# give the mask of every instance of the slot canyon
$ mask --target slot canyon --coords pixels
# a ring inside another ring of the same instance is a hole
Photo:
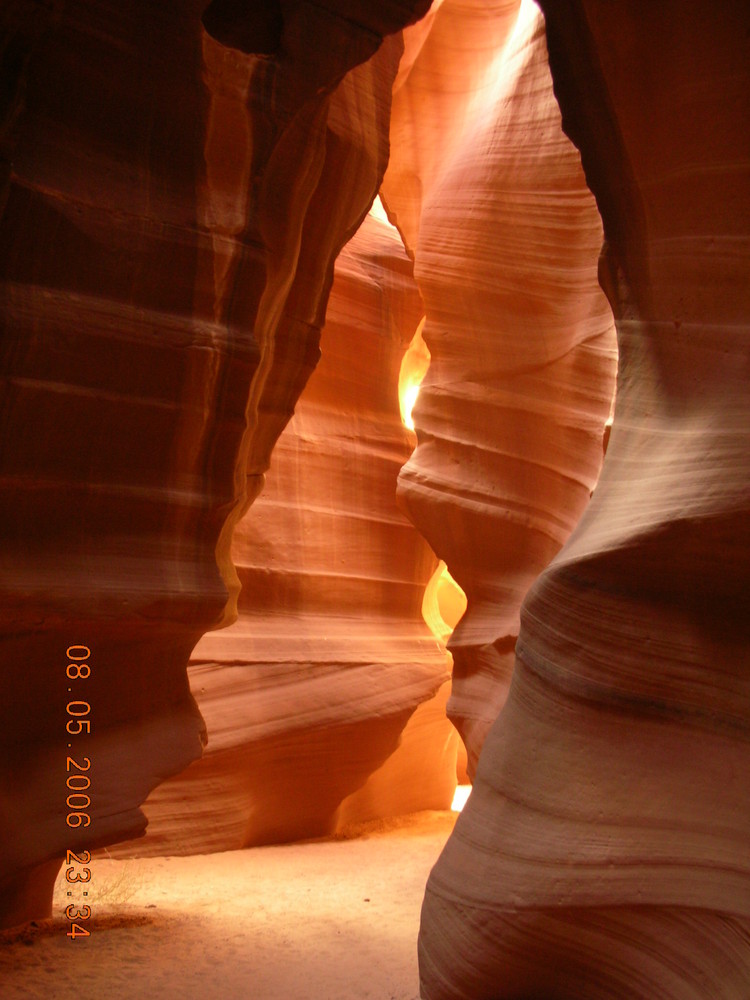
[[[97,899],[99,872],[188,872],[206,897],[220,884],[229,896],[226,925],[268,920],[269,951],[250,956],[260,969],[294,964],[295,933],[314,958],[282,986],[245,980],[243,947],[205,952],[208,925],[190,924],[173,967],[148,973],[148,988],[170,997],[438,1000],[750,1000],[750,6],[740,0],[182,0],[9,0],[0,6],[0,327],[1,417],[0,998],[139,997],[132,956],[147,954],[154,902],[128,908],[123,885]],[[301,876],[304,858],[318,859],[331,914]],[[372,903],[368,877],[389,900],[351,916],[346,887]],[[367,958],[339,958],[355,923]],[[397,939],[407,970],[381,980]],[[337,992],[317,973],[342,962]],[[465,809],[450,811],[458,787],[472,785]],[[188,924],[163,924],[164,942]]]

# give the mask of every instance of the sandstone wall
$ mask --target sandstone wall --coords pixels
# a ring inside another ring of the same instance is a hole
[[[273,445],[317,359],[317,342],[336,254],[358,226],[378,188],[386,160],[390,93],[402,44],[381,38],[424,13],[422,1],[343,10],[336,3],[212,4],[207,33],[201,25],[202,3],[37,3],[21,0],[0,11],[4,74],[0,166],[3,406],[2,411],[2,743],[0,912],[5,923],[46,912],[57,860],[67,848],[94,846],[139,834],[145,822],[139,806],[152,787],[199,756],[205,729],[186,682],[186,659],[203,631],[231,621],[238,587],[228,552],[233,526],[259,490]],[[90,705],[91,735],[73,740],[72,752],[92,759],[91,828],[66,826],[66,704],[75,695]],[[69,693],[65,650],[74,642],[91,647],[91,676]]]
[[[602,225],[585,183],[578,153],[563,133],[549,75],[542,18],[532,3],[444,0],[425,21],[406,31],[406,49],[394,90],[391,157],[383,188],[386,204],[415,256],[415,273],[426,307],[424,338],[432,359],[413,414],[420,443],[399,477],[403,506],[468,596],[468,609],[449,641],[455,665],[449,711],[468,747],[470,773],[474,770],[484,737],[506,698],[512,670],[521,602],[532,582],[564,544],[587,504],[601,465],[604,425],[610,410],[616,360],[612,315],[595,275]]]
[[[586,174],[602,213],[607,241],[601,277],[617,319],[620,363],[616,414],[603,471],[591,504],[569,542],[526,595],[509,700],[486,741],[471,799],[429,881],[423,912],[420,951],[423,996],[431,1000],[532,997],[641,1000],[741,1000],[750,983],[750,764],[749,555],[748,513],[750,306],[747,278],[750,190],[748,5],[699,2],[613,5],[592,0],[544,0],[554,78],[566,129],[581,150]]]
[[[397,231],[371,214],[338,258],[321,344],[322,356],[276,446],[264,490],[236,527],[231,554],[241,582],[238,620],[228,628],[207,634],[196,646],[189,671],[192,691],[208,726],[209,742],[202,759],[155,790],[144,807],[149,823],[146,839],[120,846],[120,854],[203,852],[330,834],[344,825],[420,809],[449,807],[456,782],[457,733],[444,714],[449,664],[420,614],[424,591],[436,562],[432,552],[396,505],[396,479],[415,442],[400,420],[398,386],[401,359],[422,316],[422,303]]]

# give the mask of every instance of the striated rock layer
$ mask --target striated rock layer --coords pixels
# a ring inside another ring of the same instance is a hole
[[[566,129],[580,148],[586,173],[602,212],[607,240],[601,275],[617,319],[620,367],[616,416],[604,468],[591,504],[568,545],[528,593],[508,702],[485,744],[472,797],[428,883],[420,940],[421,987],[426,1000],[539,997],[584,1000],[745,1000],[750,982],[750,620],[750,488],[750,289],[746,280],[750,242],[750,14],[746,3],[674,2],[616,5],[590,0],[543,0],[556,88]]]
[[[154,791],[144,808],[150,822],[146,838],[120,848],[120,853],[178,853],[216,850],[323,835],[356,821],[427,808],[448,808],[456,784],[457,733],[445,716],[447,660],[420,613],[424,590],[435,563],[434,555],[396,505],[396,478],[414,443],[399,417],[398,381],[401,359],[422,316],[422,303],[413,280],[411,263],[394,228],[371,214],[338,259],[321,342],[322,357],[276,446],[264,491],[236,528],[231,553],[242,585],[237,623],[202,638],[192,655],[191,688],[211,734],[204,757]]]
[[[317,343],[336,254],[357,227],[378,189],[386,161],[390,92],[402,43],[381,38],[425,12],[425,0],[353,8],[345,20],[338,0],[266,5],[214,2],[202,28],[202,3],[38,3],[22,0],[0,10],[5,81],[0,129],[0,207],[3,403],[0,418],[2,505],[2,777],[0,781],[0,923],[48,911],[53,875],[65,850],[107,843],[141,833],[145,820],[138,806],[156,784],[200,755],[203,724],[188,687],[185,666],[201,633],[231,620],[238,585],[228,552],[232,528],[260,487],[271,449],[317,359]],[[68,828],[65,778],[69,752],[91,760],[90,827]],[[68,681],[66,649],[76,642],[91,648],[91,676]],[[89,705],[90,732],[69,739],[66,707],[71,699]]]
[[[601,224],[574,147],[563,133],[549,73],[542,17],[532,3],[446,0],[406,33],[406,49],[395,87],[391,133],[393,149],[383,188],[386,204],[415,256],[415,272],[427,313],[423,335],[432,359],[413,414],[420,443],[400,476],[400,495],[406,509],[466,594],[469,607],[448,643],[455,662],[449,712],[465,739],[472,773],[486,733],[507,696],[522,599],[535,578],[560,549],[587,505],[602,462],[602,437],[614,387],[615,351],[612,315],[596,278],[596,257],[601,244]]]

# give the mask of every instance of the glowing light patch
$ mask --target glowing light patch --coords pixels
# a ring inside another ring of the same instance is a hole
[[[370,209],[369,214],[383,222],[390,224],[385,208],[383,205],[379,195],[375,199]]]
[[[451,807],[451,810],[455,812],[461,812],[465,804],[468,799],[472,789],[472,785],[457,785]]]
[[[398,389],[401,418],[405,426],[411,430],[415,429],[412,412],[418,397],[421,385],[430,363],[430,355],[422,336],[425,321],[424,317],[419,325],[410,345],[403,357],[399,377]]]
[[[434,635],[442,644],[446,645],[454,629],[466,610],[467,600],[463,591],[450,574],[445,563],[440,561],[424,592],[422,606],[422,617]]]
[[[402,418],[404,423],[409,429],[414,430],[415,426],[412,416],[412,411],[418,397],[420,389],[420,384],[412,384],[405,389],[402,401]]]

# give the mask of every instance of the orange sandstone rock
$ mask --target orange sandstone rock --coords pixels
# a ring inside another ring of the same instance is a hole
[[[259,489],[270,451],[317,359],[317,342],[337,253],[358,226],[378,188],[386,162],[390,93],[402,43],[382,37],[425,11],[423,0],[342,16],[336,3],[284,2],[279,50],[269,58],[268,30],[244,36],[249,55],[220,44],[200,24],[205,3],[37,3],[21,0],[0,10],[6,78],[0,140],[2,334],[0,360],[5,385],[0,432],[2,452],[2,775],[0,787],[0,922],[12,922],[48,910],[53,874],[65,849],[91,847],[140,834],[146,821],[138,806],[155,785],[200,755],[204,726],[187,684],[186,661],[200,634],[232,619],[238,585],[228,552],[234,525]],[[90,704],[91,735],[73,742],[72,753],[91,758],[91,827],[66,826],[66,703],[71,697]],[[91,677],[68,693],[65,650],[74,642],[91,647]],[[225,21],[220,10],[212,23],[218,34]]]
[[[123,853],[183,853],[223,849],[324,835],[351,823],[420,809],[449,807],[455,784],[458,735],[445,716],[447,661],[420,614],[424,591],[435,563],[433,553],[396,505],[396,479],[415,442],[401,422],[397,389],[401,359],[422,316],[422,305],[400,237],[390,225],[370,215],[339,257],[321,342],[322,357],[275,448],[264,490],[236,528],[231,553],[242,585],[237,622],[202,639],[194,651],[190,673],[192,691],[207,723],[210,741],[202,759],[155,790],[144,807],[150,823],[145,840],[120,848]]]
[[[400,476],[400,495],[406,509],[468,597],[468,608],[448,644],[455,662],[449,713],[463,735],[473,772],[486,733],[505,700],[512,670],[521,601],[534,580],[564,544],[587,504],[602,462],[602,439],[614,384],[615,358],[612,314],[596,279],[596,260],[601,241],[601,225],[574,147],[563,133],[548,68],[542,19],[533,4],[444,1],[425,24],[407,30],[404,62],[396,82],[391,133],[393,149],[383,188],[386,204],[415,257],[415,273],[426,307],[424,338],[432,359],[413,414],[420,443]]]

